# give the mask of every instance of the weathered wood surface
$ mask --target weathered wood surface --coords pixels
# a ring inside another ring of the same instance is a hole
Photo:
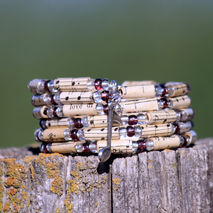
[[[20,148],[0,149],[0,212],[15,212],[26,213],[31,212],[48,213],[75,212],[81,213],[94,212],[107,213],[111,212],[122,213],[128,212],[157,213],[184,213],[213,212],[213,139],[204,139],[198,141],[194,147],[190,148],[183,148],[176,150],[166,150],[161,152],[157,151],[147,153],[143,153],[129,157],[120,157],[113,159],[107,164],[100,164],[96,156],[83,157],[79,156],[65,156],[57,154],[44,154],[34,155],[38,150],[34,149]]]

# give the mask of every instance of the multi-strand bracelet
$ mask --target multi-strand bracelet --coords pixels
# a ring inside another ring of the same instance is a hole
[[[105,161],[110,157],[111,153],[120,154],[131,154],[144,151],[159,150],[170,148],[175,148],[188,146],[194,143],[197,137],[196,133],[192,130],[193,126],[192,120],[195,112],[190,108],[191,104],[191,100],[188,95],[190,88],[187,83],[177,82],[170,82],[163,84],[159,84],[153,81],[127,81],[120,85],[114,80],[110,81],[106,79],[93,79],[89,78],[60,78],[52,80],[35,79],[29,82],[28,87],[34,94],[32,97],[32,103],[34,107],[33,112],[34,117],[40,120],[40,128],[35,131],[34,136],[36,141],[42,142],[41,147],[41,152],[74,153],[88,154],[97,153],[101,161]]]

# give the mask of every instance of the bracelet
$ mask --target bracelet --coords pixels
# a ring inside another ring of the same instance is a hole
[[[28,87],[33,94],[31,101],[34,107],[33,112],[33,116],[40,121],[40,128],[36,129],[34,133],[34,137],[36,141],[41,142],[41,152],[47,153],[78,154],[88,155],[89,154],[98,154],[100,161],[104,162],[109,159],[111,153],[126,155],[137,153],[144,151],[159,150],[189,146],[197,140],[196,132],[192,130],[193,124],[194,111],[190,108],[191,104],[191,99],[188,95],[190,91],[190,87],[187,83],[179,82],[170,82],[162,84],[152,81],[125,81],[119,86],[115,80],[110,81],[107,79],[93,79],[89,77],[83,78],[58,78],[54,80],[34,79],[28,83]]]

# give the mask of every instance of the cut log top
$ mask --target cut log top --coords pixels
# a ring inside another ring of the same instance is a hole
[[[175,150],[170,150],[147,152],[142,153],[128,157],[114,157],[110,162],[100,165],[97,156],[91,156],[87,157],[79,156],[65,156],[58,154],[41,154],[33,155],[39,150],[24,148],[18,148],[0,149],[0,212],[15,212],[24,213],[29,212],[50,213],[73,212],[84,213],[89,212],[94,213],[99,212],[103,213],[116,212],[120,213],[131,212],[153,213],[158,212],[184,213],[209,212],[213,211],[213,166],[213,138],[198,140],[194,147],[190,148],[182,148]]]

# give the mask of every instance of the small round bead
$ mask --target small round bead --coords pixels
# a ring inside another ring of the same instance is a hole
[[[108,91],[104,91],[101,93],[101,97],[103,101],[108,102],[109,98],[109,92]]]
[[[138,122],[137,116],[133,115],[130,115],[128,120],[128,124],[131,125],[136,125]]]
[[[83,124],[81,122],[81,118],[77,118],[75,119],[74,120],[74,127],[77,128],[82,128],[83,126]]]
[[[148,141],[144,144],[146,145],[146,150],[149,151],[153,150],[154,146],[154,145],[153,141]]]
[[[131,137],[135,135],[135,131],[134,127],[130,126],[128,126],[127,129],[127,133],[128,137]]]
[[[108,114],[109,107],[107,106],[109,105],[104,105],[103,108],[104,113],[107,114]]]
[[[45,119],[41,119],[39,123],[40,123],[40,127],[43,129],[46,129],[47,128],[46,124],[46,120]]]
[[[97,90],[101,90],[102,88],[102,80],[100,79],[95,79],[94,84],[94,85],[96,89]]]
[[[145,150],[146,148],[146,143],[143,141],[138,141],[138,151],[140,152]]]
[[[77,135],[78,131],[77,129],[73,129],[72,131],[71,129],[70,136],[71,137],[73,141],[79,141],[79,139]]]
[[[101,85],[102,85],[103,90],[109,90],[109,81],[106,79],[103,80]]]
[[[135,136],[137,137],[141,137],[142,133],[142,128],[140,126],[136,126],[138,127],[135,127]]]

